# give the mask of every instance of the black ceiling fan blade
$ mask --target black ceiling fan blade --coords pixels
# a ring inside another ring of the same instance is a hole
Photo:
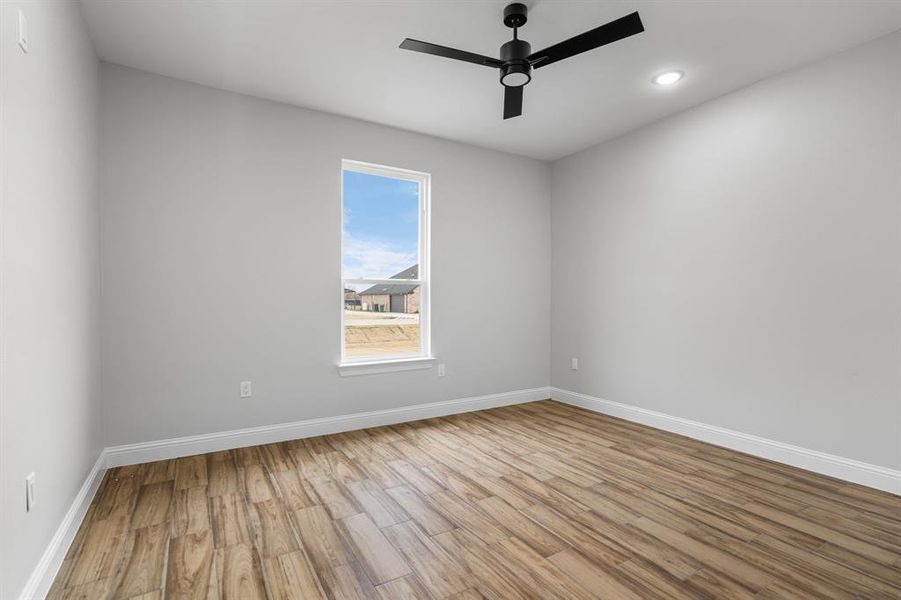
[[[448,58],[496,68],[501,66],[501,61],[487,56],[417,40],[407,38],[398,46],[403,49],[425,53]]]
[[[520,86],[518,87],[505,87],[504,102],[504,112],[503,116],[504,120],[514,117],[520,116],[522,113],[523,91],[524,86]]]
[[[528,57],[534,68],[539,68],[570,57],[631,36],[643,32],[644,28],[638,12],[630,14],[589,31],[534,53]]]

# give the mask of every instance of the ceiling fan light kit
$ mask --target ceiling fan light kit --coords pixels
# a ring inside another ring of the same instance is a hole
[[[635,12],[532,54],[530,43],[518,38],[518,29],[527,23],[527,7],[521,3],[511,3],[503,9],[503,23],[513,29],[513,39],[503,44],[499,52],[499,59],[408,38],[400,44],[400,48],[500,69],[500,82],[504,87],[504,120],[522,115],[523,88],[532,80],[532,69],[536,69],[642,32],[644,28],[638,13]]]

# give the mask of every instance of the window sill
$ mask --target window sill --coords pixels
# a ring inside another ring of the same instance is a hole
[[[343,377],[406,371],[427,369],[432,368],[436,360],[434,357],[419,357],[415,358],[399,359],[350,363],[341,363],[337,366],[339,374]]]

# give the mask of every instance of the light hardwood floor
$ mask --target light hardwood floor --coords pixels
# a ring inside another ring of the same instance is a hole
[[[431,420],[112,469],[105,478],[50,593],[50,598],[278,598],[510,598],[901,598],[901,498],[550,401],[545,401]]]

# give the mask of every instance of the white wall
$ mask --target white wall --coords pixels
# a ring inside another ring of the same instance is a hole
[[[548,385],[549,332],[549,166],[544,163],[223,91],[117,66],[101,66],[101,153],[104,403],[106,442],[115,445],[480,395]],[[435,370],[341,378],[335,370],[339,355],[340,171],[342,157],[432,173],[432,337],[435,354],[447,365],[447,376],[439,379]],[[239,400],[239,381],[253,380],[253,399]]]
[[[99,353],[99,210],[96,193],[97,63],[75,2],[0,2],[0,222],[0,488],[0,598],[17,597],[101,451]],[[29,54],[22,53],[17,44],[17,11],[21,7],[26,13],[30,37]],[[37,504],[31,512],[25,513],[25,475],[36,472]]]
[[[762,82],[554,164],[552,176],[552,382],[554,386],[892,468],[901,466],[901,34],[894,34],[858,48]],[[580,371],[569,370],[571,356],[582,358]]]

